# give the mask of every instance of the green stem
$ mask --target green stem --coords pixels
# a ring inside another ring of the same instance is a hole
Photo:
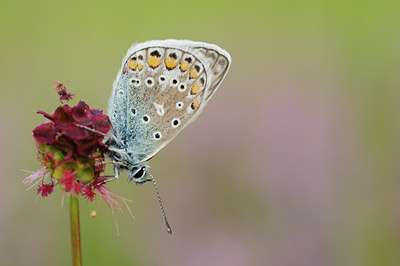
[[[71,194],[70,197],[70,220],[71,234],[72,254],[72,258],[73,266],[81,266],[82,264],[81,244],[80,235],[80,231],[79,210],[79,201],[78,197]]]

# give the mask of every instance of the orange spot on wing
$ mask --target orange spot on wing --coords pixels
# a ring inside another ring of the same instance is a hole
[[[150,56],[148,59],[148,63],[150,67],[155,68],[159,66],[161,62],[160,63],[160,59],[156,56]]]
[[[138,69],[140,72],[143,68],[143,66],[140,62],[138,65]]]
[[[181,61],[180,67],[182,71],[187,71],[189,66],[190,65],[186,62],[185,61]]]
[[[191,79],[192,77],[192,79],[197,77],[197,75],[198,75],[196,70],[195,69],[191,69],[189,76]]]
[[[195,83],[191,90],[191,95],[195,95],[199,93],[201,91],[201,87],[196,83]]]
[[[123,74],[125,74],[127,70],[127,66],[125,65],[123,69]]]
[[[172,58],[166,58],[165,60],[165,64],[167,68],[171,70],[172,69],[173,69],[177,66],[178,62],[174,60],[176,59]]]
[[[138,65],[136,61],[132,59],[130,59],[129,64],[129,68],[133,70],[134,69],[136,69],[137,65]]]
[[[198,99],[196,99],[192,102],[191,107],[193,110],[197,108],[199,106],[200,102],[200,100]]]

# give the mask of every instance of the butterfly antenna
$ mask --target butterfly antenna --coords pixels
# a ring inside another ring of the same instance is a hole
[[[165,224],[167,232],[170,234],[172,234],[172,230],[167,220],[165,212],[163,206],[162,202],[158,188],[158,187],[154,178],[150,172],[146,169],[147,174],[150,176],[155,188],[159,203],[162,216],[164,224]]]

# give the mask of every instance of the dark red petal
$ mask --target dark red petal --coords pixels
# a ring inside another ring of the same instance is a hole
[[[82,140],[91,136],[93,133],[89,131],[86,129],[82,128],[72,125],[66,125],[68,126],[64,126],[61,133],[65,136],[74,140]]]
[[[107,146],[104,144],[99,140],[98,139],[99,143],[98,146],[99,150],[103,153],[105,153],[109,151],[108,146]]]
[[[57,141],[54,145],[56,146],[56,148],[63,152],[64,156],[65,154],[65,159],[70,159],[74,154],[74,147],[73,140],[70,139],[62,135],[58,137],[57,136]]]
[[[90,109],[91,114],[93,115],[102,114],[102,110],[100,109]]]
[[[44,116],[48,119],[52,121],[53,121],[54,117],[51,115],[43,111],[40,110],[36,112],[39,114],[42,114]]]
[[[97,142],[97,146],[98,150],[102,153],[107,153],[109,151],[108,146],[107,146],[102,142],[103,138],[103,136],[97,136],[99,135],[95,136]]]
[[[48,123],[40,125],[33,130],[33,136],[37,142],[44,144],[52,144],[56,141],[56,137],[57,133],[56,129],[53,123]]]
[[[72,113],[74,109],[74,107],[70,107],[68,104],[64,104],[62,107],[65,111],[72,115]]]
[[[92,121],[92,114],[90,110],[88,105],[83,101],[81,100],[74,108],[73,115],[74,121],[80,124],[86,125],[90,125]]]
[[[81,155],[86,157],[90,157],[96,150],[98,147],[99,143],[97,139],[95,138],[90,138],[92,139],[76,140],[75,142],[77,146],[77,153]]]
[[[54,118],[54,122],[58,128],[60,126],[70,125],[74,123],[74,120],[71,113],[72,113],[72,111],[70,107],[66,105],[65,105],[57,108],[53,116]]]
[[[107,133],[111,128],[111,123],[107,115],[100,114],[93,116],[93,122],[92,126],[94,129],[103,133]]]

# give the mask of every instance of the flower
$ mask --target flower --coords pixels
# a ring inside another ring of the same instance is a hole
[[[63,169],[63,175],[61,179],[60,180],[61,185],[63,190],[70,192],[75,195],[77,195],[82,191],[80,182],[77,180],[75,172],[74,172],[70,169]]]
[[[93,189],[93,187],[89,186],[85,186],[82,190],[82,194],[86,200],[93,201],[94,198],[96,194]]]
[[[37,191],[38,195],[40,192],[42,197],[46,197],[52,193],[53,192],[54,184],[43,184],[42,186],[38,187]]]
[[[111,209],[115,207],[120,213],[122,210],[115,198],[120,199],[126,205],[128,200],[105,188],[105,182],[106,178],[101,176],[105,169],[105,155],[108,151],[107,146],[103,144],[104,137],[112,127],[108,116],[103,114],[101,109],[92,109],[81,99],[77,105],[72,107],[67,104],[57,107],[52,115],[40,110],[36,113],[43,115],[47,120],[33,130],[33,136],[36,141],[38,154],[37,158],[42,164],[42,168],[25,178],[23,182],[29,185],[33,183],[31,187],[36,186],[41,182],[37,189],[37,193],[44,197],[49,196],[53,191],[55,186],[59,185],[62,190],[77,196],[82,195],[85,200],[93,201],[97,193],[102,198]],[[68,93],[65,86],[60,82],[56,82],[55,87],[60,97],[60,101],[68,101],[72,99],[73,93]],[[50,182],[45,184],[47,178],[50,178]]]
[[[59,99],[61,103],[64,101],[68,101],[73,99],[74,95],[75,94],[69,93],[67,92],[67,88],[65,86],[62,82],[59,81],[54,83],[56,84],[52,87],[56,89],[59,96],[60,96]]]

